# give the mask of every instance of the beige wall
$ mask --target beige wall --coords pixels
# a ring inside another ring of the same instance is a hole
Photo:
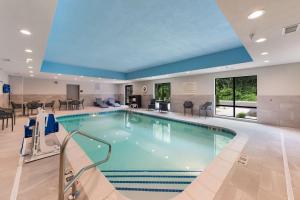
[[[147,101],[146,103],[143,99],[143,106],[145,107],[154,94],[153,89],[154,84],[160,82],[171,82],[171,87],[172,103],[171,107],[172,111],[179,112],[183,111],[182,105],[185,100],[192,100],[197,108],[207,100],[214,101],[214,79],[224,77],[240,76],[257,75],[258,79],[258,121],[262,123],[285,126],[296,127],[300,127],[300,63],[296,63],[294,64],[287,64],[283,65],[232,71],[199,75],[179,77],[160,80],[146,81],[127,83],[134,85],[133,94],[142,94]],[[186,92],[185,87],[187,83],[195,83],[195,92]],[[119,87],[120,96],[124,97],[124,88],[125,84],[121,84]],[[148,87],[148,91],[145,95],[141,89],[144,84]]]
[[[21,102],[25,102],[33,100],[39,100],[47,102],[52,100],[56,100],[61,99],[62,100],[66,99],[66,84],[76,84],[80,85],[80,90],[83,90],[80,94],[80,98],[85,98],[85,105],[92,105],[96,97],[105,98],[112,97],[116,97],[116,92],[117,94],[118,89],[117,85],[113,84],[102,83],[74,81],[56,80],[45,79],[31,78],[26,78],[14,76],[10,76],[9,81],[11,85],[11,90],[12,94],[11,97],[12,101]]]

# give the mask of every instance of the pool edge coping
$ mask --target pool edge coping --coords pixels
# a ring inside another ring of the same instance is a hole
[[[243,149],[248,140],[248,136],[236,130],[229,128],[216,126],[208,123],[206,124],[195,121],[195,118],[190,118],[183,116],[166,116],[160,113],[155,112],[150,112],[146,110],[134,110],[123,108],[106,110],[95,112],[90,111],[73,114],[74,113],[58,115],[55,117],[90,114],[95,113],[102,113],[118,111],[126,111],[130,110],[132,112],[146,115],[156,117],[173,120],[185,123],[190,123],[197,125],[218,128],[229,131],[235,134],[234,138],[224,147],[219,155],[215,157],[211,163],[204,170],[191,184],[186,187],[184,191],[175,196],[170,200],[197,200],[200,194],[202,199],[207,200],[213,199],[220,188],[226,177],[229,173],[234,164],[240,156]],[[118,199],[125,200],[123,199],[129,200],[123,194],[115,189],[115,188],[102,173],[101,171],[96,168],[97,176],[101,181],[99,182],[101,190],[97,190],[97,198],[101,200],[101,195],[105,199],[113,196]],[[67,154],[71,166],[77,168],[79,159],[69,159],[75,152],[82,154],[84,160],[86,161],[84,165],[80,162],[81,167],[92,162],[85,153],[83,149],[72,139],[71,140],[77,145],[73,145],[73,154],[72,151]],[[84,183],[82,186],[89,199],[94,199],[91,197],[95,195],[95,184],[92,188],[88,183],[90,179],[84,179]],[[64,135],[69,133],[61,125]],[[95,174],[93,174],[93,178],[96,178]],[[108,195],[103,196],[104,193]],[[103,191],[104,188],[107,192]]]

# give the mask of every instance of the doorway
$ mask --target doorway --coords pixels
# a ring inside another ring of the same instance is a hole
[[[130,97],[133,93],[133,85],[126,85],[125,88],[125,105],[129,105],[129,95]]]
[[[80,85],[67,84],[67,100],[79,100],[80,89]]]

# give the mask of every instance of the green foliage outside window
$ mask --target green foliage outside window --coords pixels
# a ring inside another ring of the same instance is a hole
[[[168,102],[170,101],[171,93],[171,87],[170,83],[157,83],[159,84],[155,84],[155,99],[158,101],[163,101]]]
[[[255,102],[257,98],[257,77],[255,76],[247,76],[243,77],[239,77],[235,78],[235,100],[238,101],[246,101]],[[226,101],[233,101],[233,78],[219,78],[221,79],[216,79],[216,100],[218,104],[221,100]]]

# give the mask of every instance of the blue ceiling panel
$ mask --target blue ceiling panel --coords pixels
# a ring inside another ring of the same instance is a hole
[[[106,75],[109,70],[113,74],[118,72],[124,74],[129,78],[133,74],[141,74],[145,70],[158,66],[169,66],[170,72],[175,71],[169,63],[181,63],[180,61],[243,47],[240,41],[223,15],[214,0],[152,0],[148,1],[142,0],[91,0],[87,1],[77,0],[59,0],[48,41],[45,57],[45,63],[58,63],[83,72],[80,68],[87,68],[90,74],[94,69],[101,71]],[[52,70],[43,66],[41,70]],[[220,62],[219,65],[226,65]],[[199,65],[200,68],[206,65]],[[63,71],[55,73],[65,73]],[[248,59],[243,61],[252,61]],[[57,68],[53,71],[60,70]]]

